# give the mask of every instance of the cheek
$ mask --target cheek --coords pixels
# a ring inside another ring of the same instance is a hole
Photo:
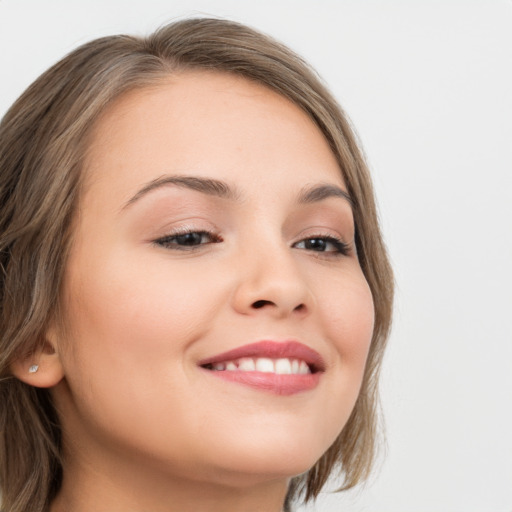
[[[120,438],[131,437],[139,424],[141,433],[146,428],[140,419],[167,409],[183,417],[192,414],[187,409],[194,376],[189,349],[211,326],[212,321],[218,314],[220,283],[202,283],[197,276],[208,274],[206,269],[177,270],[166,258],[149,263],[135,254],[130,260],[125,252],[123,259],[114,254],[91,256],[81,261],[71,261],[65,287],[70,338],[67,342],[63,362],[66,377],[80,421],[89,424],[94,432],[114,430]],[[172,419],[162,415],[158,421],[168,424]],[[127,424],[133,425],[129,432],[123,427]]]
[[[146,358],[155,352],[148,353],[148,348],[169,351],[179,350],[205,328],[209,318],[215,315],[215,306],[218,302],[209,297],[214,293],[211,286],[203,286],[193,277],[202,273],[196,269],[194,273],[185,271],[176,272],[166,260],[151,263],[123,258],[114,257],[95,259],[102,262],[101,266],[89,265],[87,271],[71,276],[69,288],[70,306],[68,315],[71,319],[76,332],[86,339],[86,345],[95,347],[114,356],[126,358],[131,355],[137,359],[142,352]]]
[[[374,307],[372,295],[361,269],[355,269],[331,283],[328,293],[323,295],[321,312],[326,328],[326,335],[337,352],[339,362],[344,370],[350,373],[355,380],[361,380],[372,338],[374,326]]]
[[[189,410],[191,379],[187,349],[207,331],[216,315],[220,290],[209,283],[197,282],[197,275],[205,275],[206,271],[176,271],[165,258],[150,265],[144,259],[136,256],[129,260],[125,253],[122,259],[115,254],[90,257],[86,265],[83,261],[71,261],[65,288],[69,329],[71,339],[67,340],[63,363],[71,394],[81,422],[89,426],[92,432],[111,432],[112,436],[130,442],[148,437],[146,430],[156,429],[160,423],[179,428],[172,420],[174,416],[187,417],[193,416]],[[142,419],[156,414],[155,411],[163,411],[150,428]]]

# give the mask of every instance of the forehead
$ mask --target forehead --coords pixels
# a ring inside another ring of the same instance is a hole
[[[115,192],[126,199],[137,187],[166,173],[198,174],[221,179],[243,189],[256,187],[273,189],[284,184],[302,186],[306,183],[326,181],[344,186],[339,166],[324,136],[307,114],[287,99],[262,85],[225,73],[188,71],[170,76],[157,85],[128,93],[113,103],[102,116],[94,128],[86,162],[85,190],[99,186],[110,190],[109,197]]]

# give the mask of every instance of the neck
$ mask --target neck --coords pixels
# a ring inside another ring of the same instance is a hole
[[[185,478],[145,467],[130,467],[114,464],[107,468],[105,464],[82,464],[65,464],[63,484],[59,493],[50,508],[50,512],[87,512],[91,510],[98,512],[236,512],[242,510],[246,512],[281,512],[289,482],[285,479],[251,481],[251,479],[233,481],[224,483],[198,479]]]

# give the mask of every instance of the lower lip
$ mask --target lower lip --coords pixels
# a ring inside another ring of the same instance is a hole
[[[203,370],[216,377],[232,382],[248,386],[259,390],[273,393],[279,395],[290,395],[312,390],[318,385],[321,372],[301,375],[295,374],[279,374],[262,372],[226,371],[219,371],[203,369]]]

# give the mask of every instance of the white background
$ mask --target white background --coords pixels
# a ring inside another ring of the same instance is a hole
[[[193,14],[211,14],[245,22],[275,36],[305,56],[327,81],[357,127],[373,172],[384,230],[396,272],[398,290],[394,328],[385,362],[382,391],[388,435],[387,454],[373,480],[360,491],[323,496],[308,512],[512,512],[512,21],[512,0],[379,1],[213,0],[0,0],[0,116],[34,78],[74,47],[94,37],[117,32],[147,33],[166,21]]]

